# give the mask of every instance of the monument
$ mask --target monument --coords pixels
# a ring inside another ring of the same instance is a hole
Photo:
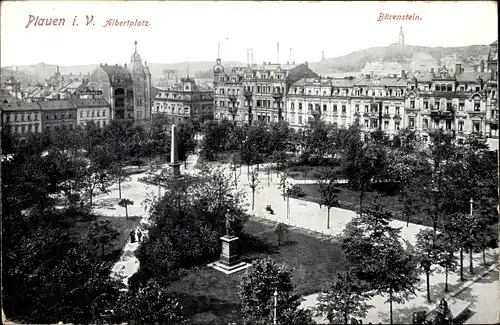
[[[178,160],[178,153],[176,139],[176,125],[174,124],[171,129],[171,161],[169,165],[172,168],[171,171],[172,176],[177,177],[181,176],[180,169],[180,163]]]
[[[240,260],[239,249],[239,237],[235,236],[233,232],[233,226],[232,228],[233,219],[229,215],[229,211],[226,215],[225,226],[226,234],[220,238],[222,242],[222,252],[219,261],[209,264],[211,267],[228,275],[241,271],[249,267],[251,265]]]

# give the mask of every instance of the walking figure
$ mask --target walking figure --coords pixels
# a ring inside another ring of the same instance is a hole
[[[130,233],[131,243],[135,243],[136,241],[135,231],[133,229]]]
[[[137,231],[138,241],[140,244],[142,237],[142,232],[139,228]]]

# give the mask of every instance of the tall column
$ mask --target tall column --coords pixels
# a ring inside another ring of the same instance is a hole
[[[177,177],[175,176],[180,176],[180,164],[178,160],[178,155],[176,139],[176,125],[172,125],[171,134],[171,158],[170,167],[172,167],[172,176]]]

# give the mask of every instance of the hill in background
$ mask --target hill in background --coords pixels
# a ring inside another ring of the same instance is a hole
[[[309,67],[319,74],[351,73],[361,71],[367,63],[378,62],[384,63],[391,62],[404,63],[411,67],[427,67],[431,65],[441,65],[445,62],[459,62],[475,66],[487,57],[490,45],[475,45],[460,47],[432,47],[405,45],[392,44],[385,47],[375,47],[350,53],[339,57],[326,59],[319,62],[310,62]],[[181,62],[168,64],[162,63],[148,63],[154,82],[160,79],[164,70],[177,70],[179,78],[186,76],[188,67],[190,76],[209,79],[213,77],[212,70],[215,62],[211,61]],[[57,68],[55,64],[40,63],[32,66],[18,66],[16,71],[22,79],[22,83],[42,83],[56,72]],[[59,71],[64,75],[86,76],[99,64],[90,65],[60,66]],[[231,67],[245,65],[241,62],[231,61],[223,62],[224,66],[228,71]],[[10,71],[10,67],[2,68],[2,75],[6,71]]]

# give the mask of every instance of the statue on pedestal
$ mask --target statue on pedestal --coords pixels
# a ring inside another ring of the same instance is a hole
[[[234,232],[233,225],[234,221],[234,217],[230,217],[229,212],[226,213],[225,222],[225,226],[226,232],[225,236],[231,238],[231,237],[235,237]]]

